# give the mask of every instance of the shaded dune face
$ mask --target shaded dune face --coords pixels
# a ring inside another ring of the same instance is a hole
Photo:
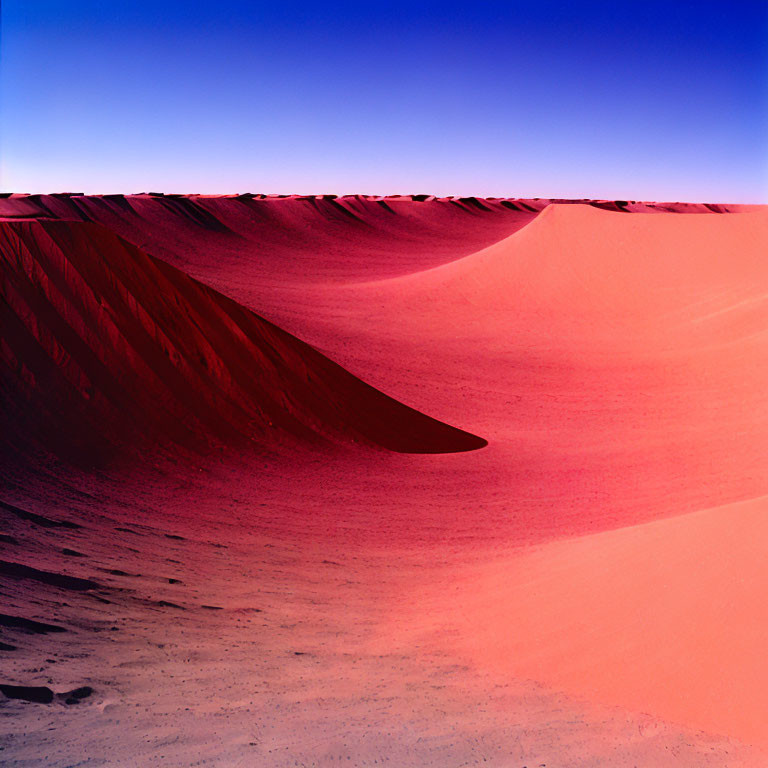
[[[482,447],[486,441],[432,419],[397,402],[360,381],[304,343],[232,301],[136,248],[99,225],[68,222],[5,222],[0,225],[0,252],[2,256],[3,318],[2,377],[4,398],[5,440],[16,446],[44,444],[91,463],[133,445],[167,442],[204,450],[214,445],[253,445],[270,451],[287,442],[360,442],[396,451],[428,453],[462,451]]]
[[[37,195],[0,199],[0,217],[48,218],[97,222],[153,254],[218,287],[218,280],[237,282],[245,265],[250,280],[255,275],[278,283],[315,281],[332,282],[391,277],[451,261],[458,255],[466,255],[501,239],[532,220],[542,207],[505,202],[480,202],[474,199],[413,202],[410,198],[322,197],[186,196],[115,195],[97,196]],[[207,277],[198,272],[216,264]]]

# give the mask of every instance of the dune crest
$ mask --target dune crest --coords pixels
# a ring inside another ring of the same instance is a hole
[[[0,198],[0,217],[88,221],[103,224],[121,237],[218,288],[225,281],[247,283],[254,278],[271,278],[277,271],[280,283],[343,282],[395,276],[444,263],[498,241],[534,219],[543,205],[525,206],[496,201],[482,204],[465,199],[417,201],[408,196],[391,198],[362,196],[166,195],[35,195]]]
[[[623,215],[594,206],[549,205],[530,224],[498,242],[455,261],[409,275],[347,287],[350,296],[368,295],[371,303],[398,307],[397,317],[412,318],[416,334],[416,324],[447,336],[471,331],[482,317],[497,319],[496,333],[513,333],[520,344],[533,343],[554,347],[561,345],[613,343],[616,347],[649,349],[695,341],[700,344],[725,343],[762,329],[761,303],[766,287],[763,244],[768,237],[768,215],[763,211],[724,215],[662,215],[646,213]]]
[[[267,195],[263,194],[193,195],[148,193],[95,195],[61,194],[0,196],[0,217],[88,221],[102,224],[120,236],[220,290],[231,284],[246,290],[253,278],[269,282],[279,275],[278,283],[355,282],[402,276],[448,263],[494,244],[528,225],[551,204],[582,209],[592,207],[622,214],[633,213],[719,214],[751,210],[760,206],[627,201],[456,197],[437,197],[430,195]]]

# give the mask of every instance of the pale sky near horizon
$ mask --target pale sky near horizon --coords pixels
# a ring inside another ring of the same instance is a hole
[[[240,0],[194,1],[3,0],[0,57],[0,189],[17,192],[118,192],[431,193],[445,195],[576,197],[768,203],[768,2],[745,0],[722,2],[501,2],[273,3]]]

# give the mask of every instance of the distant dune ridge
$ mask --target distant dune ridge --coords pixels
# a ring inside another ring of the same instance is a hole
[[[0,199],[0,217],[45,218],[90,221],[102,224],[157,257],[172,260],[176,266],[194,262],[197,255],[215,254],[218,267],[224,275],[236,269],[246,250],[250,253],[249,266],[264,278],[324,280],[369,279],[402,275],[453,260],[497,242],[531,221],[542,210],[552,203],[587,205],[617,211],[701,213],[749,210],[750,206],[679,203],[652,203],[617,201],[566,201],[547,199],[436,198],[432,196],[300,195],[112,195],[94,196],[62,195],[12,195]]]
[[[146,195],[13,195],[0,197],[0,443],[2,447],[0,587],[9,600],[0,617],[4,759],[66,767],[88,757],[98,764],[249,765],[449,765],[714,768],[768,765],[768,690],[765,531],[768,490],[768,208],[744,205],[395,195]]]

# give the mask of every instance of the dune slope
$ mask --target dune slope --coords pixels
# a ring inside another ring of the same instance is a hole
[[[768,613],[762,598],[768,586],[763,544],[768,533],[768,499],[762,498],[642,525],[553,543],[529,552],[498,555],[485,564],[451,573],[457,588],[449,601],[433,596],[432,613],[424,611],[425,597],[419,615],[451,617],[459,631],[459,644],[474,662],[505,676],[537,680],[589,699],[623,705],[633,711],[648,712],[713,733],[725,733],[768,749],[764,713],[768,704],[768,662],[764,651],[768,640]]]
[[[107,195],[101,196],[35,195],[0,198],[0,216],[87,221],[103,224],[122,237],[218,288],[222,281],[246,284],[255,277],[277,279],[276,283],[359,280],[396,276],[450,261],[458,255],[467,255],[508,235],[534,219],[542,205],[468,199],[414,201],[409,198],[374,198],[363,196],[209,196]]]
[[[131,245],[99,225],[67,222],[7,222],[0,224],[0,251],[2,255],[4,439],[10,446],[33,442],[56,446],[59,452],[93,460],[142,439],[198,447],[219,443],[253,444],[269,450],[287,439],[360,441],[398,451],[431,452],[454,451],[482,447],[484,441],[420,414],[374,390],[302,342],[230,300]]]

